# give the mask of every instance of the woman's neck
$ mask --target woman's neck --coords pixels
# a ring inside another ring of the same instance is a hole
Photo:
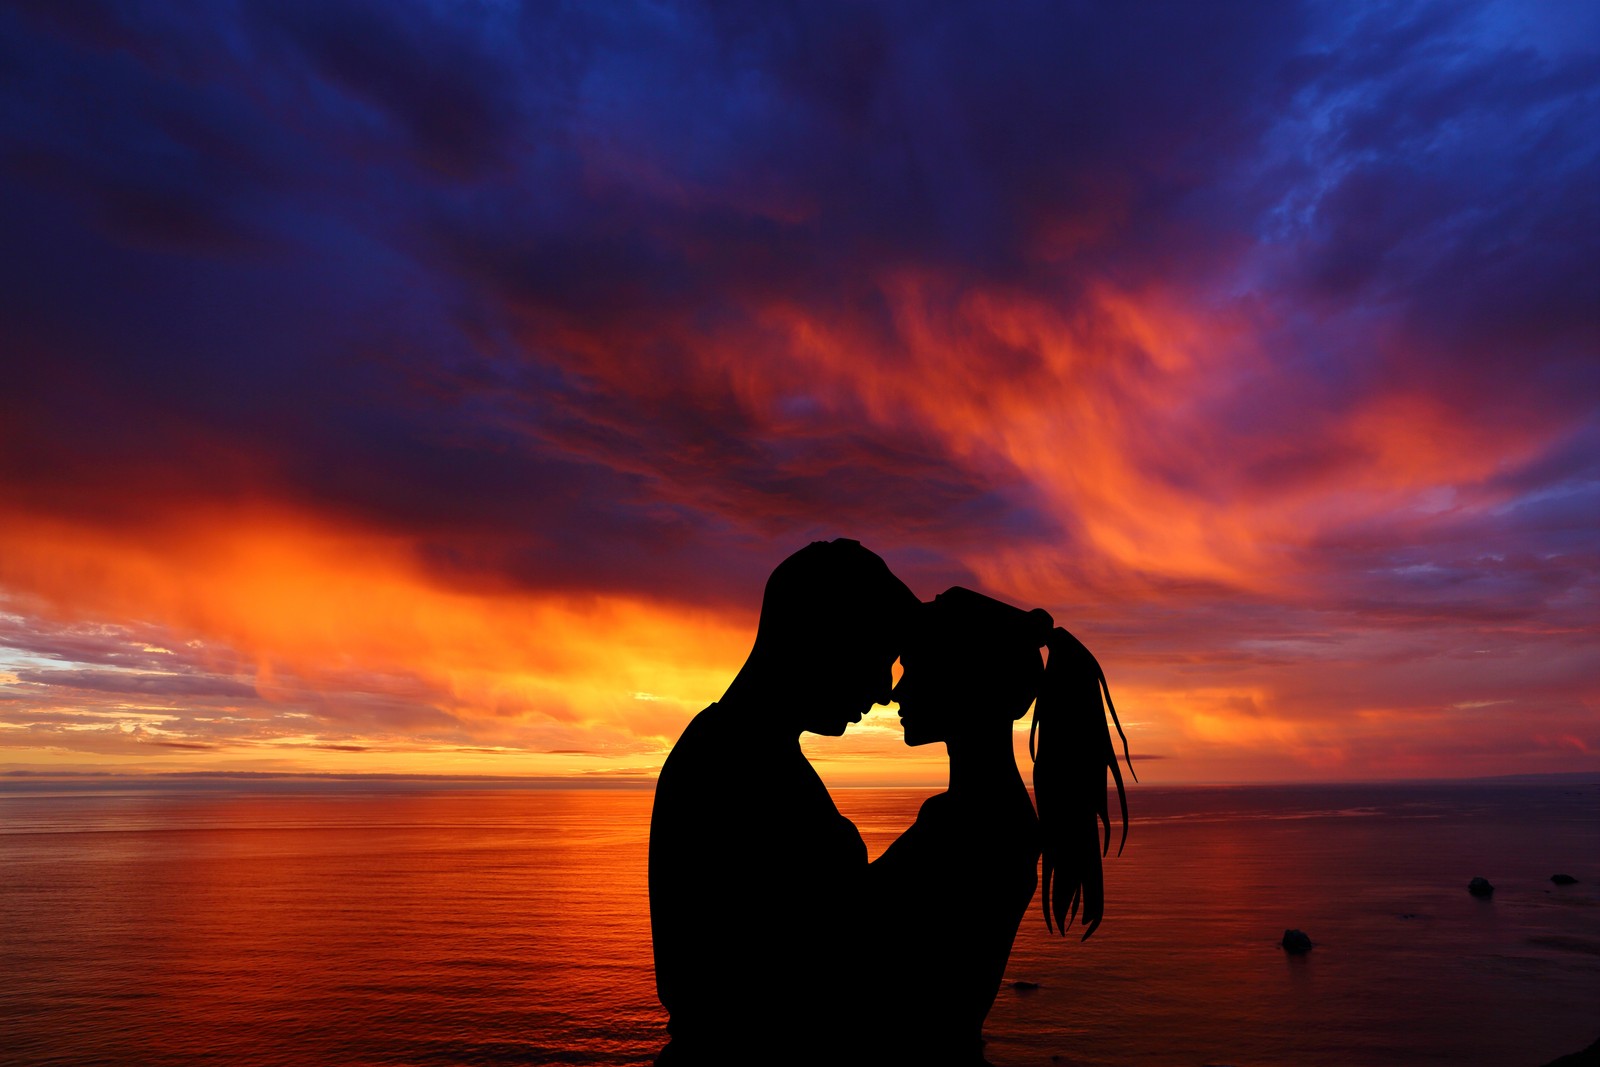
[[[1002,796],[1012,787],[1024,789],[1013,755],[1011,723],[985,724],[991,728],[971,731],[946,740],[950,769],[948,790],[951,795],[981,798]]]

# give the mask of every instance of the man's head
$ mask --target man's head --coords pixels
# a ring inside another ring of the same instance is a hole
[[[814,542],[787,558],[775,569],[766,586],[751,665],[758,666],[772,689],[783,694],[783,708],[795,716],[798,729],[837,736],[876,704],[889,702],[893,667],[900,642],[918,602],[907,586],[894,576],[882,559],[855,541],[841,538],[830,542]]]

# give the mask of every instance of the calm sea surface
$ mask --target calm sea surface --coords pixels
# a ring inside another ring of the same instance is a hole
[[[648,1063],[663,1041],[664,1016],[654,996],[645,890],[649,791],[142,792],[50,793],[0,791],[0,1064],[41,1065],[379,1065]],[[1036,909],[1025,921],[1007,975],[1041,987],[1025,994],[1004,987],[989,1018],[989,1058],[1000,1065],[1537,1065],[1600,1037],[1600,786],[1571,784],[1170,789],[1133,787],[1134,828],[1125,855],[1108,861],[1108,918],[1090,943],[1049,938]],[[877,853],[910,822],[927,790],[840,790],[835,797]],[[1288,957],[1277,944],[1289,926],[1306,929],[1317,945],[1306,957]],[[840,975],[840,1004],[871,1013],[874,992]],[[1490,902],[1469,897],[1464,886],[1480,874],[1498,887]],[[1565,888],[1548,881],[1558,871],[1582,880]],[[892,900],[865,904],[893,921]]]

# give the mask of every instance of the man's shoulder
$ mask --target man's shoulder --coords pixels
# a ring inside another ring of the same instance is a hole
[[[656,789],[656,812],[712,806],[720,823],[753,819],[773,825],[816,824],[841,818],[821,779],[799,751],[778,751],[753,739],[738,717],[726,708],[713,704],[695,716],[684,729],[659,771]]]
[[[656,807],[659,812],[664,805],[671,807],[714,796],[722,788],[737,755],[735,742],[716,704],[712,704],[692,718],[678,738],[658,773],[656,789]]]
[[[661,771],[662,777],[708,760],[718,758],[727,741],[727,731],[718,712],[718,706],[714,703],[694,716],[685,727],[670,751]]]

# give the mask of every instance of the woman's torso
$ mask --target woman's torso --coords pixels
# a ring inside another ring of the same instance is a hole
[[[877,973],[891,1006],[883,1038],[885,1063],[981,1063],[981,1028],[1002,980],[1015,933],[1037,886],[1038,828],[1033,806],[1019,778],[1011,790],[938,793],[924,804],[915,824],[873,864],[873,895],[887,907],[889,931],[883,939]]]

